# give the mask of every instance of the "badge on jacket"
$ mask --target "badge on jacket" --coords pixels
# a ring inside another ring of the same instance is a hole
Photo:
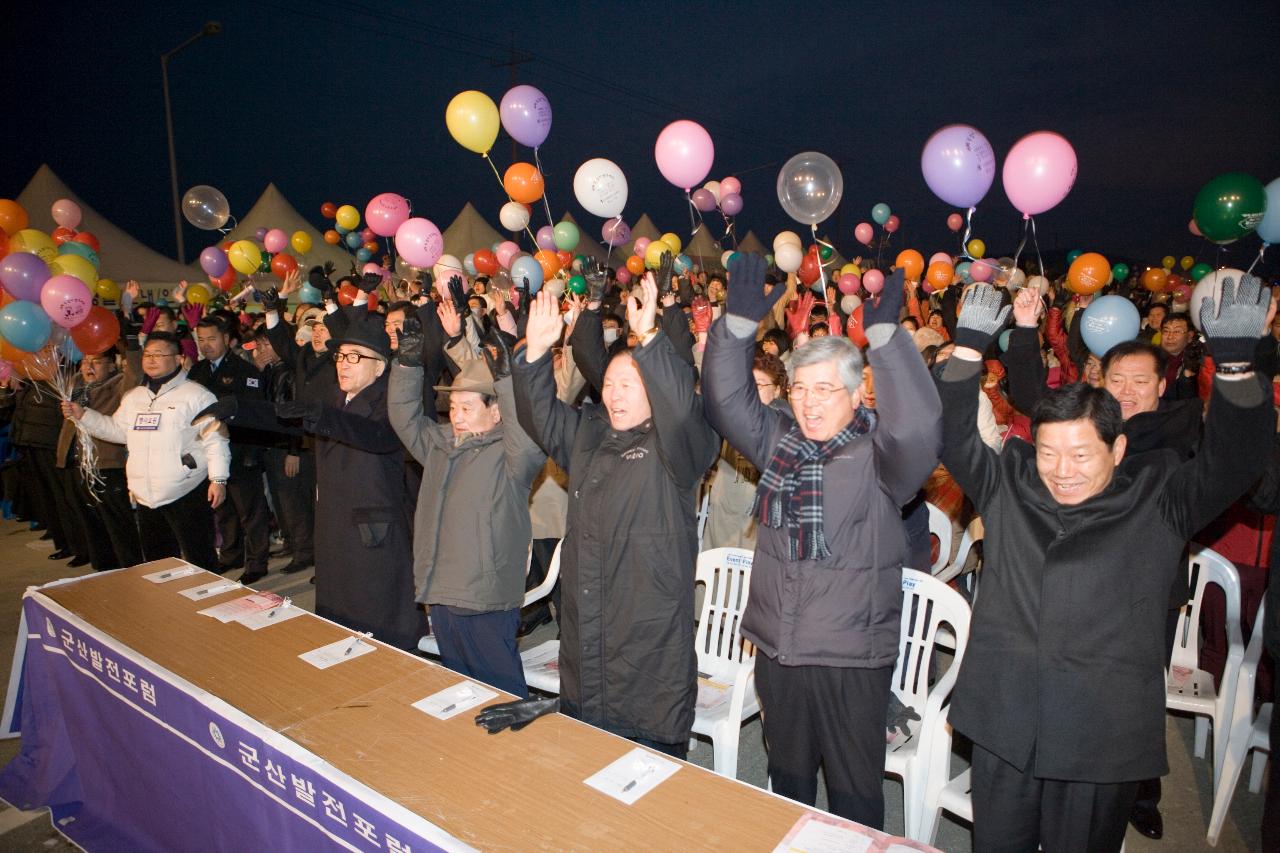
[[[253,388],[259,388],[259,380],[256,378],[250,377],[246,379],[246,387]]]
[[[159,429],[161,418],[161,413],[155,412],[142,412],[137,414],[133,428],[136,431],[155,431]]]

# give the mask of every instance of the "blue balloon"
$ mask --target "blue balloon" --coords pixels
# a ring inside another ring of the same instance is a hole
[[[1265,213],[1256,230],[1262,241],[1267,244],[1280,243],[1280,178],[1276,178],[1266,185],[1265,189],[1266,199]]]
[[[465,271],[471,276],[475,276],[478,274],[474,264],[474,253],[468,253],[463,260],[463,266]]]
[[[879,225],[883,225],[887,222],[891,215],[891,208],[885,203],[881,202],[874,205],[871,212],[872,219]]]
[[[345,241],[347,246],[352,249],[360,248],[363,244],[363,242],[359,233],[353,231],[347,233],[345,236]]]
[[[334,230],[340,235],[344,236],[351,232],[346,228],[340,225],[335,225]]]
[[[1140,319],[1138,310],[1129,300],[1117,295],[1108,295],[1093,300],[1082,314],[1081,329],[1083,341],[1092,353],[1101,358],[1115,345],[1135,339],[1139,333]]]
[[[1008,351],[1012,329],[1007,328],[998,336],[998,345],[1002,353]]]
[[[58,348],[62,351],[65,361],[69,363],[78,363],[85,357],[69,334],[59,343]]]
[[[89,245],[74,241],[67,241],[59,246],[58,250],[60,254],[73,254],[84,258],[90,261],[96,271],[100,271],[100,256]]]
[[[520,285],[523,279],[528,278],[529,292],[531,296],[537,293],[543,284],[543,271],[540,263],[532,256],[528,254],[522,254],[512,261],[510,269],[510,278],[514,284]]]
[[[304,283],[300,288],[298,292],[298,301],[304,304],[319,305],[323,303],[322,295],[320,291],[308,283]]]
[[[490,246],[490,250],[496,254],[497,250],[501,245],[503,241],[494,241]]]
[[[372,253],[366,248],[362,246],[356,253],[356,258],[359,263],[366,263],[371,259]]]
[[[52,321],[38,303],[26,301],[15,301],[0,309],[0,336],[15,348],[28,352],[35,352],[45,345],[52,333]]]
[[[679,254],[676,258],[673,264],[673,268],[676,273],[682,275],[688,272],[692,266],[692,260],[685,254]]]
[[[965,284],[972,284],[973,280],[970,274],[971,263],[968,261],[962,261],[955,266],[955,272]]]

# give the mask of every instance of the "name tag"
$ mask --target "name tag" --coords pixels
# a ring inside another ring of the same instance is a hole
[[[259,382],[257,378],[250,377],[246,379],[246,386],[252,388],[259,388]]]
[[[139,431],[154,431],[159,429],[161,418],[161,413],[155,412],[144,412],[137,415],[133,429]]]

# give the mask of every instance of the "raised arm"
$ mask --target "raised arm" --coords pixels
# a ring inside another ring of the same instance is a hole
[[[558,399],[549,351],[559,338],[561,323],[557,299],[545,290],[533,297],[526,328],[526,347],[517,349],[512,358],[512,377],[517,419],[520,427],[567,473],[581,415],[580,411]]]
[[[1040,352],[1038,325],[1039,313],[1043,305],[1038,295],[1030,288],[1023,288],[1015,298],[1013,306],[1015,325],[1010,331],[1009,346],[1003,361],[1008,374],[1011,403],[1021,412],[1028,415],[1047,390],[1047,379],[1044,365]]]
[[[608,358],[607,348],[603,340],[602,316],[599,309],[587,308],[578,316],[567,344],[571,347],[572,356],[575,364],[589,386],[594,397],[599,397],[603,383],[603,378]]]
[[[482,343],[481,349],[494,381],[497,400],[501,417],[503,432],[502,440],[507,474],[515,482],[530,486],[543,467],[547,457],[534,440],[520,425],[511,378],[512,353],[502,335],[492,328]]]

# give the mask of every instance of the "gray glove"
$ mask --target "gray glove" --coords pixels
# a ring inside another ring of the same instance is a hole
[[[485,708],[475,717],[475,724],[486,728],[489,734],[495,734],[509,727],[514,731],[518,731],[539,717],[559,711],[559,698],[551,698],[540,700],[520,700],[492,705]]]
[[[598,303],[603,299],[607,282],[607,272],[604,266],[598,262],[588,261],[583,265],[582,272],[588,286],[587,293],[587,303]]]
[[[1199,312],[1199,324],[1207,339],[1211,354],[1217,364],[1252,363],[1258,340],[1263,334],[1271,296],[1258,278],[1245,274],[1237,286],[1232,277],[1224,277],[1218,306],[1211,294],[1202,301]]]
[[[1012,309],[1012,305],[1004,305],[1000,292],[993,286],[986,284],[977,284],[969,291],[962,303],[957,320],[955,339],[956,345],[970,348],[984,353],[995,337],[1006,324]]]

